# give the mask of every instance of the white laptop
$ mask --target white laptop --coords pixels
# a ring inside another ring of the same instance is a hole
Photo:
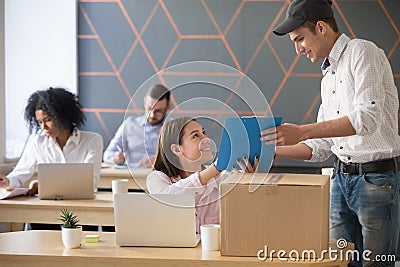
[[[50,199],[54,200],[71,199],[94,199],[93,176],[93,163],[43,163],[38,165],[38,191],[40,199]]]
[[[200,236],[196,234],[195,203],[195,195],[161,194],[149,195],[145,193],[123,193],[114,195],[114,208],[116,239],[117,246],[138,246],[161,247],[196,247],[200,240]]]

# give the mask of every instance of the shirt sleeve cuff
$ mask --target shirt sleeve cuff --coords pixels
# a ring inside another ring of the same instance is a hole
[[[194,187],[204,187],[204,185],[202,185],[200,181],[199,172],[195,172],[193,175],[193,179],[191,180],[193,184]]]
[[[19,183],[18,185],[17,181],[15,181],[15,179],[10,178],[6,177],[9,179],[9,187],[8,185],[7,190],[11,190],[17,187],[18,187]]]
[[[357,113],[355,110],[354,112],[350,112],[347,116],[348,117],[351,124],[356,132],[356,134],[360,134],[361,133],[362,125],[360,124],[361,120],[358,120],[357,117]]]
[[[318,156],[319,153],[318,152],[317,146],[315,146],[314,142],[311,140],[307,140],[300,143],[303,143],[309,147],[310,147],[312,151],[311,156],[312,157],[308,160],[303,160],[306,162],[317,162],[319,161]]]

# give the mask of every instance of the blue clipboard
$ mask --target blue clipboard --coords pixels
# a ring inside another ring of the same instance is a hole
[[[269,172],[274,157],[275,149],[275,145],[265,145],[265,143],[260,141],[260,132],[263,130],[281,125],[282,121],[282,117],[243,117],[239,118],[227,118],[225,122],[221,138],[216,168],[219,170],[232,170],[233,166],[240,169],[237,163],[237,159],[241,159],[245,156],[249,159],[252,165],[254,165],[254,157],[257,155],[259,159],[258,172]]]

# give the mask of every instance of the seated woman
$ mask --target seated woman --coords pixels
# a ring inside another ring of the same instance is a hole
[[[37,169],[38,163],[93,163],[94,177],[94,191],[96,191],[100,173],[102,156],[103,144],[102,137],[97,133],[82,131],[78,129],[84,122],[85,118],[81,109],[82,107],[74,94],[62,88],[48,88],[50,89],[37,91],[30,96],[25,110],[24,117],[29,127],[29,132],[39,133],[27,145],[19,161],[13,171],[6,176],[0,174],[0,187],[10,189],[17,187],[22,187],[33,175]],[[37,187],[36,185],[30,193],[36,193]]]
[[[214,159],[210,147],[210,140],[207,136],[203,128],[195,119],[187,117],[182,117],[166,122],[161,130],[159,138],[157,151],[154,166],[154,171],[148,175],[146,182],[147,189],[150,194],[194,194],[196,201],[196,227],[198,234],[200,231],[200,226],[204,224],[219,224],[220,220],[219,215],[219,183],[229,175],[226,171],[222,172],[216,169],[214,162],[209,167],[205,168],[203,164],[208,161]],[[245,158],[246,165],[240,164],[241,168],[253,173],[257,166],[257,159],[255,159],[254,169]]]

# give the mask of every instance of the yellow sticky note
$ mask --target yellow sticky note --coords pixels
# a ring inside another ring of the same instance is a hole
[[[99,235],[97,234],[87,234],[89,235],[85,235],[85,242],[88,243],[98,243],[99,241]]]

